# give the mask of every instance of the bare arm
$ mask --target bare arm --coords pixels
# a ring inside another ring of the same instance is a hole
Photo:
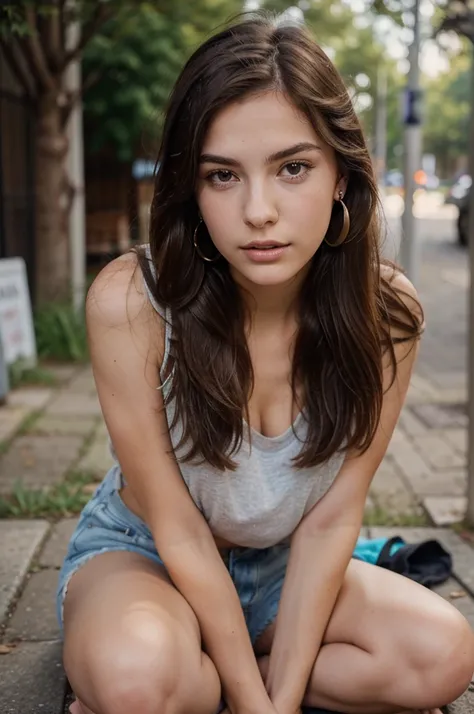
[[[404,402],[417,352],[417,343],[399,343],[395,349],[398,369],[395,381],[389,389],[392,373],[389,363],[384,368],[384,397],[379,425],[369,449],[363,454],[349,453],[333,485],[325,496],[305,517],[293,536],[288,567],[284,585],[266,682],[270,697],[279,714],[293,714],[300,708],[308,681],[319,650],[362,524],[365,503],[370,484],[385,453]],[[410,283],[401,275],[392,281],[415,298],[416,294]]]
[[[219,673],[227,701],[234,712],[257,711],[261,714],[272,709],[271,704],[260,675],[235,587],[222,561],[207,523],[190,496],[172,453],[159,385],[159,367],[162,360],[164,341],[164,325],[144,294],[141,272],[136,268],[137,258],[131,254],[118,259],[107,266],[97,278],[89,293],[87,301],[87,323],[93,370],[103,414],[123,472],[153,534],[157,549],[176,587],[190,604],[198,619],[206,648]]]

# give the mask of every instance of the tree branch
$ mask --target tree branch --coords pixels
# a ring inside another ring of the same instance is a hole
[[[54,12],[50,13],[45,19],[45,29],[44,33],[45,39],[45,44],[43,45],[46,49],[47,53],[54,68],[58,69],[63,60],[64,48],[62,44],[61,23],[61,9],[59,0],[52,0],[54,7]]]
[[[81,89],[74,92],[69,92],[66,96],[66,103],[63,109],[61,119],[63,127],[65,126],[69,120],[72,111],[76,103],[81,100],[85,93],[89,89],[97,83],[103,75],[105,70],[105,66],[100,69],[93,71],[86,77],[85,81],[83,81]]]
[[[56,86],[55,80],[47,65],[46,57],[39,41],[34,8],[28,5],[25,10],[26,21],[30,32],[23,38],[21,42],[25,56],[28,60],[32,71],[35,75],[41,87],[47,90],[54,90]]]
[[[84,48],[92,38],[107,21],[113,17],[115,9],[102,5],[97,5],[92,18],[83,28],[79,42],[76,46],[65,53],[61,67],[62,71],[71,62],[79,58],[81,55]]]
[[[31,99],[35,99],[37,94],[34,83],[22,63],[18,58],[15,52],[13,44],[9,43],[4,39],[0,38],[0,46],[7,62],[12,72],[24,90],[27,96]]]

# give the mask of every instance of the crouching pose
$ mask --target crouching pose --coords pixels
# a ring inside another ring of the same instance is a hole
[[[352,559],[370,483],[387,449],[406,394],[424,324],[415,289],[397,268],[380,261],[377,188],[366,144],[346,87],[328,58],[303,27],[252,15],[207,40],[187,62],[172,93],[163,131],[152,209],[149,244],[113,261],[99,274],[87,297],[87,319],[93,371],[116,462],[82,512],[60,575],[57,612],[64,628],[66,672],[77,698],[73,714],[214,714],[224,706],[232,714],[295,714],[305,705],[350,714],[392,714],[406,710],[434,714],[466,690],[474,669],[474,638],[467,621],[444,599],[402,576]]]

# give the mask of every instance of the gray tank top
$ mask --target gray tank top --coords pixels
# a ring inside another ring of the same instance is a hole
[[[252,428],[250,443],[245,428],[243,442],[238,452],[234,454],[233,460],[238,464],[236,470],[223,472],[208,465],[198,465],[188,462],[179,464],[180,471],[191,496],[207,521],[214,535],[243,547],[264,548],[274,545],[288,538],[296,528],[305,514],[324,496],[337,476],[344,459],[344,452],[338,452],[325,463],[316,467],[295,470],[291,460],[300,453],[301,443],[305,439],[307,426],[303,415],[299,414],[294,423],[282,434],[276,437],[267,437]],[[146,292],[155,310],[166,320],[165,337],[165,351],[160,374],[165,375],[169,354],[172,328],[170,311],[158,305],[145,282]],[[182,434],[182,423],[178,422],[169,435],[178,460],[181,454],[176,449]],[[167,398],[174,375],[172,371],[162,384],[163,398]],[[166,408],[167,424],[172,424],[175,411],[175,404],[171,401]],[[156,276],[147,245],[146,251],[152,273]]]

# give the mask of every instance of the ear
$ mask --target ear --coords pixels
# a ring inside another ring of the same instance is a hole
[[[334,200],[339,200],[340,198],[340,192],[342,192],[344,198],[344,196],[347,190],[348,180],[347,176],[340,176],[336,184]]]

